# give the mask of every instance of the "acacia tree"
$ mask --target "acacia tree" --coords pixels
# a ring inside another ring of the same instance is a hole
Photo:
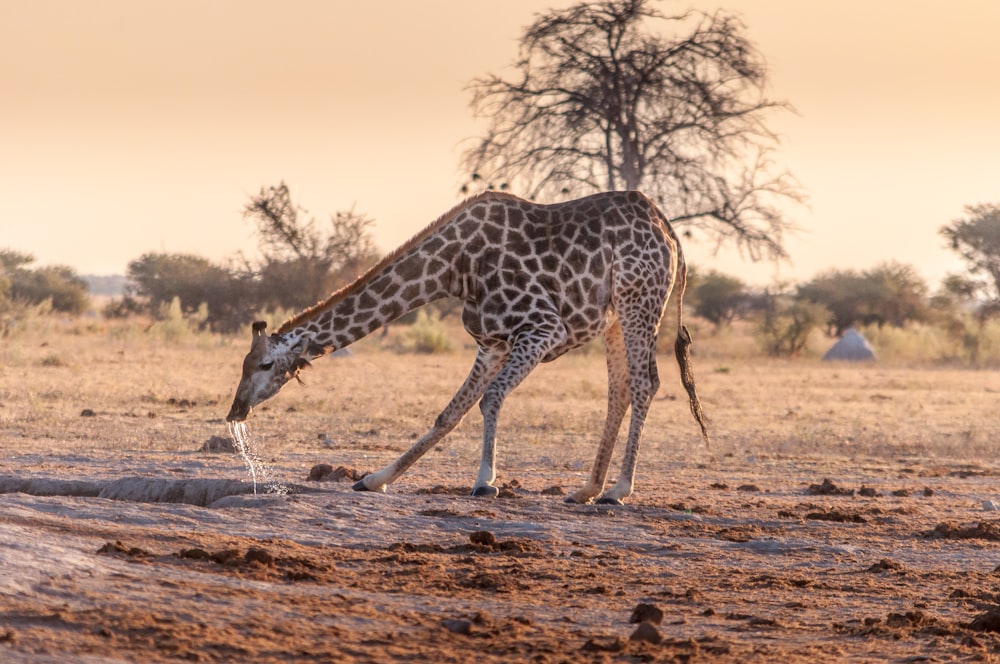
[[[730,323],[740,311],[749,305],[751,298],[746,286],[740,279],[711,270],[703,277],[699,277],[693,291],[695,303],[694,308],[695,314],[704,318],[712,323],[717,330]]]
[[[970,290],[969,294],[982,299],[981,315],[989,315],[1000,311],[1000,205],[995,204],[967,205],[965,209],[967,217],[953,222],[949,225],[941,228],[940,232],[948,242],[949,246],[963,258],[968,267],[969,277],[966,283]]]
[[[822,305],[828,312],[828,332],[838,337],[854,324],[903,327],[907,322],[927,320],[930,312],[927,306],[927,286],[912,266],[889,261],[862,272],[851,270],[830,270],[799,286],[797,292],[797,299]]]
[[[278,186],[265,187],[244,207],[244,218],[254,221],[262,258],[259,262],[243,261],[247,271],[260,286],[261,293],[257,299],[263,306],[277,308],[299,308],[308,306],[325,297],[335,288],[375,260],[377,253],[369,230],[372,220],[351,210],[331,215],[330,226],[324,231],[303,208],[292,201],[288,186],[282,181]]]
[[[658,201],[675,222],[693,221],[711,231],[720,242],[732,241],[754,259],[786,257],[781,235],[790,227],[776,207],[782,199],[801,200],[795,181],[786,173],[774,173],[770,157],[778,138],[764,123],[772,111],[787,110],[787,105],[765,97],[767,70],[763,56],[745,36],[743,24],[731,14],[694,12],[666,17],[649,6],[649,0],[587,2],[539,16],[523,33],[513,80],[493,75],[472,82],[472,107],[478,116],[490,118],[488,132],[463,155],[463,166],[482,182],[505,182],[532,198],[552,199],[604,190],[641,189]]]
[[[16,302],[34,305],[49,300],[53,310],[73,314],[83,313],[90,304],[86,283],[72,267],[60,266],[30,267],[35,261],[34,255],[9,249],[0,249],[0,311],[9,308]]]
[[[110,315],[126,315],[138,312],[146,312],[158,317],[163,316],[173,300],[177,299],[181,314],[188,316],[196,314],[202,305],[207,306],[207,318],[199,323],[203,326],[218,330],[235,330],[253,314],[255,307],[249,297],[249,284],[222,266],[200,256],[188,254],[147,253],[128,263],[127,270],[129,284],[121,301],[112,304],[105,312]]]

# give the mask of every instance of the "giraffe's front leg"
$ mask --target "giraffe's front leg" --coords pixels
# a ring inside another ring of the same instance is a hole
[[[499,411],[506,397],[541,361],[546,354],[565,340],[567,334],[558,319],[554,317],[553,326],[542,326],[521,334],[513,344],[505,364],[487,389],[480,403],[480,408],[484,419],[482,455],[476,481],[472,490],[472,496],[493,497],[499,496],[499,489],[493,486],[496,476],[496,458],[495,441]]]
[[[495,382],[488,389],[480,404],[480,408],[484,419],[484,425],[483,444],[477,477],[472,489],[471,495],[477,497],[496,498],[499,494],[499,489],[492,485],[496,478],[496,452],[495,445],[496,423],[498,414],[506,393],[498,393],[494,388]]]
[[[496,375],[503,361],[503,354],[480,349],[472,369],[462,386],[436,420],[432,429],[419,440],[404,454],[383,469],[365,476],[352,487],[357,491],[385,491],[387,485],[391,483],[459,424],[466,413],[482,395],[487,385]]]
[[[483,455],[476,481],[473,487],[471,495],[477,497],[496,498],[499,494],[499,489],[492,485],[496,478],[495,465],[495,445],[490,445],[490,458],[486,459],[487,451],[484,445]]]

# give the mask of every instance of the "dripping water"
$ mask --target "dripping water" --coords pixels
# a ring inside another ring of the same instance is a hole
[[[254,496],[258,493],[257,487],[259,482],[262,484],[266,493],[282,495],[289,493],[289,488],[273,479],[270,467],[262,461],[257,451],[256,439],[251,435],[245,422],[227,422],[230,435],[247,468],[253,484]]]

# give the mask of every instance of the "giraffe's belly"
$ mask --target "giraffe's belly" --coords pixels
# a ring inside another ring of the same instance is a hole
[[[541,361],[551,361],[571,350],[587,343],[603,333],[609,325],[614,315],[610,307],[610,281],[585,277],[558,280],[552,275],[537,275],[501,269],[483,271],[465,299],[462,317],[465,328],[481,347],[503,349],[503,345],[513,344],[519,336],[529,333],[537,337],[549,334],[554,343],[542,356]]]
[[[592,341],[598,337],[603,335],[613,321],[614,317],[613,313],[609,311],[602,320],[596,321],[592,324],[575,330],[575,334],[571,334],[567,339],[565,343],[553,349],[542,358],[542,362],[550,362],[560,357],[571,350],[581,347]]]
[[[562,337],[558,343],[542,356],[541,362],[549,362],[576,348],[583,346],[604,333],[614,320],[614,313],[609,309],[604,310],[599,316],[589,317],[578,315],[565,318],[550,309],[523,313],[489,313],[489,308],[484,308],[481,302],[467,303],[463,310],[462,318],[464,327],[480,347],[507,352],[518,336],[526,332],[550,330],[554,336]]]

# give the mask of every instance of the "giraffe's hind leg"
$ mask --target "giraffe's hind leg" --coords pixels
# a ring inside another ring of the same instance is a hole
[[[415,443],[412,447],[396,460],[377,472],[367,475],[352,487],[358,491],[382,491],[459,424],[465,415],[480,398],[503,364],[504,354],[499,352],[480,349],[472,369],[461,387],[437,418],[431,430]]]
[[[646,298],[637,300],[632,307],[619,313],[622,326],[628,368],[631,403],[631,419],[620,474],[616,483],[601,496],[597,502],[619,504],[632,493],[640,442],[647,413],[660,384],[656,362],[656,338],[663,305],[670,288],[657,291],[652,285],[646,289]]]
[[[590,477],[585,486],[567,498],[566,502],[587,503],[603,491],[612,454],[624,416],[630,404],[629,383],[629,372],[621,324],[616,319],[605,333],[605,342],[608,376],[608,405],[606,421]]]

